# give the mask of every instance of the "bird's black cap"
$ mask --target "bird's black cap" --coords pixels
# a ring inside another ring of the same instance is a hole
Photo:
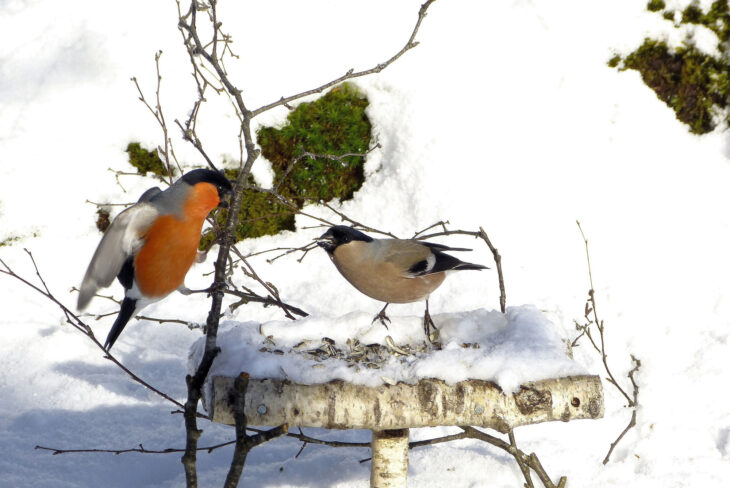
[[[352,227],[342,225],[338,225],[330,228],[321,236],[317,240],[317,244],[325,249],[328,253],[332,253],[339,246],[354,241],[371,242],[373,239],[360,231]]]
[[[230,181],[220,172],[208,169],[195,169],[183,175],[182,180],[192,186],[202,182],[212,183],[218,190],[221,195],[232,192],[232,186]]]

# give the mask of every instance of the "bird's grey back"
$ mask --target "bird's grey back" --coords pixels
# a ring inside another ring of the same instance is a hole
[[[147,190],[140,198],[140,202],[147,201],[157,209],[160,215],[167,215],[171,214],[182,220],[184,217],[184,203],[192,187],[180,179],[164,191],[160,191],[157,187]],[[146,197],[146,201],[141,199]]]

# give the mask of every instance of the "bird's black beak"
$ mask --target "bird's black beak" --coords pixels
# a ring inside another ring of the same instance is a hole
[[[335,239],[329,231],[321,236],[315,240],[318,246],[322,247],[324,249],[329,253],[333,252],[336,247]]]
[[[231,197],[232,193],[232,187],[231,189],[223,187],[219,187],[219,201],[218,208],[229,208],[229,201]]]

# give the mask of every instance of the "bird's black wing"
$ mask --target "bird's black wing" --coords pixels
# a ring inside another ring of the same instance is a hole
[[[431,255],[426,259],[416,263],[409,268],[408,273],[410,277],[414,277],[427,275],[455,269],[462,264],[467,264],[454,257],[438,251],[432,251]]]

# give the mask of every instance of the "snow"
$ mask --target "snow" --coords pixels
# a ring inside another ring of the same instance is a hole
[[[404,344],[416,349],[426,342],[421,317],[398,317],[391,322],[386,330],[378,321],[372,324],[373,314],[353,312],[340,317],[313,316],[295,321],[272,321],[261,324],[251,323],[223,323],[219,332],[221,348],[209,376],[236,376],[242,371],[248,372],[251,377],[287,379],[298,384],[318,384],[336,380],[374,387],[387,383],[401,382],[415,385],[420,378],[437,378],[453,384],[470,379],[495,381],[505,392],[518,392],[520,385],[526,382],[586,373],[585,369],[566,356],[566,344],[556,332],[556,327],[538,310],[529,305],[509,308],[505,315],[498,311],[482,309],[465,312],[434,315],[434,321],[438,324],[442,350],[434,350],[430,347],[415,354],[403,355],[396,352],[374,367],[366,367],[367,362],[347,361],[352,345],[347,342],[356,340],[363,344],[378,344],[388,348],[388,337],[400,350]],[[334,341],[333,346],[344,353],[344,358],[317,360],[310,351],[317,351],[323,337]],[[194,373],[205,349],[205,339],[201,338],[194,343],[187,371]]]
[[[493,327],[471,331],[489,344],[513,344],[521,355],[575,337],[574,320],[581,320],[589,283],[577,218],[589,239],[599,313],[606,324],[608,359],[617,378],[625,384],[632,353],[642,360],[637,426],[620,443],[608,465],[600,464],[608,447],[630,419],[624,398],[605,381],[606,413],[604,420],[541,424],[516,429],[521,449],[537,453],[553,479],[565,474],[571,487],[724,486],[730,477],[730,416],[726,392],[730,330],[730,212],[730,148],[726,131],[693,136],[633,71],[620,72],[605,65],[615,52],[628,53],[650,35],[682,39],[642,2],[621,0],[597,9],[580,2],[441,0],[433,4],[419,34],[420,45],[379,74],[356,81],[372,102],[368,110],[382,148],[367,159],[365,186],[339,208],[359,221],[405,237],[442,219],[468,231],[483,226],[502,255],[510,313],[524,316],[508,333],[494,316],[499,294],[495,270],[454,274],[431,296],[430,309],[444,333],[478,320]],[[0,250],[0,258],[29,280],[36,277],[23,247],[31,250],[48,285],[58,299],[72,307],[77,287],[98,240],[93,202],[132,202],[157,180],[112,174],[108,169],[130,171],[124,149],[132,139],[154,148],[162,134],[128,78],[136,75],[147,99],[153,100],[156,84],[154,54],[161,49],[162,102],[179,159],[189,166],[203,163],[195,150],[181,140],[172,121],[186,119],[196,92],[178,30],[175,2],[10,0],[0,3],[0,240],[19,238]],[[0,486],[119,487],[171,487],[185,484],[179,455],[52,454],[32,449],[37,445],[63,448],[160,449],[184,446],[183,417],[169,414],[174,407],[125,377],[90,341],[68,326],[57,307],[16,281],[0,275]],[[321,84],[351,69],[366,69],[390,57],[409,36],[420,1],[286,1],[274,2],[221,2],[221,16],[242,61],[227,64],[251,109]],[[382,306],[348,286],[322,251],[316,249],[299,264],[296,254],[267,264],[267,254],[251,260],[259,275],[277,286],[284,300],[311,313],[296,334],[331,337],[341,345],[350,327],[363,329]],[[309,445],[298,458],[299,442],[282,438],[251,451],[243,478],[251,486],[368,486],[367,449],[337,449]],[[417,449],[410,453],[409,486],[521,486],[521,472],[508,455],[484,444],[468,440]],[[180,401],[184,398],[188,352],[202,334],[179,324],[131,322],[113,351],[132,371]],[[235,160],[238,153],[237,126],[228,99],[212,97],[201,113],[199,134],[212,158]],[[296,340],[276,308],[248,304],[225,317],[226,348],[245,348],[233,338],[258,336],[258,323],[283,342]],[[144,315],[203,323],[210,305],[206,297],[175,294],[145,309]],[[467,366],[508,386],[540,371],[533,358],[492,365],[510,351],[495,347],[491,356]],[[300,215],[297,230],[241,244],[243,252],[306,244],[323,231]],[[221,486],[230,459],[230,449],[199,455],[201,486]],[[392,337],[419,332],[423,303],[389,307]],[[468,261],[492,266],[491,254],[479,240],[458,236],[433,241],[474,248]],[[584,339],[574,352],[575,367],[604,376],[600,359]],[[436,366],[413,374],[461,375],[447,346]],[[190,271],[186,283],[191,289],[209,286],[212,258]],[[231,428],[203,423],[202,446],[232,439]],[[305,433],[330,439],[368,441],[369,433],[310,430]],[[459,431],[451,428],[412,430],[414,441]],[[94,313],[115,313],[117,304],[96,298],[89,308]],[[283,124],[286,108],[262,115],[257,124]],[[102,339],[113,321],[111,316],[88,322]],[[699,28],[695,37],[703,50],[713,51],[706,32]],[[253,169],[263,185],[270,170],[261,159]],[[337,220],[326,208],[310,205],[308,212]],[[239,273],[236,283],[256,287]],[[306,373],[284,366],[287,375]],[[386,334],[378,324],[369,334]],[[107,291],[119,299],[119,285]]]

